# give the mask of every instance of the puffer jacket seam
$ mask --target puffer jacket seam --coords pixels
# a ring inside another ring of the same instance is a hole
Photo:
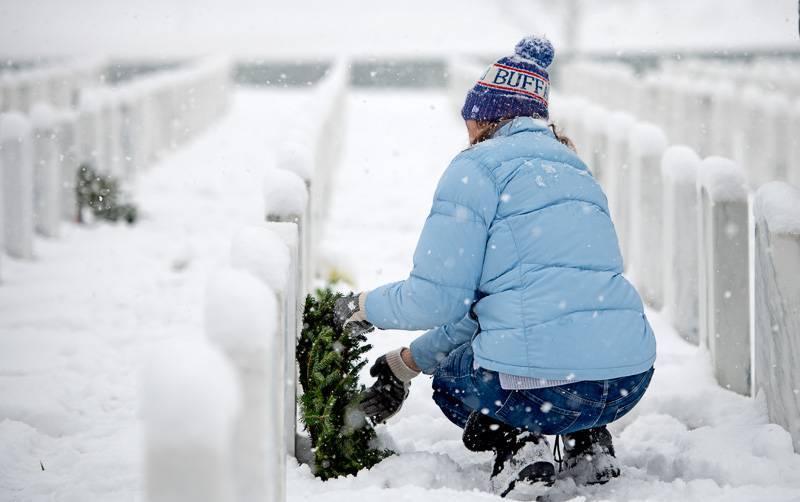
[[[472,291],[474,295],[475,290],[468,287],[453,285],[446,284],[420,275],[415,273],[411,273],[410,277],[438,286],[450,289],[458,289],[464,291]]]
[[[600,211],[602,213],[610,218],[610,216],[606,209],[601,205],[591,201],[580,199],[569,199],[565,198],[559,200],[538,208],[527,211],[506,216],[502,219],[509,219],[528,215],[547,209],[571,203],[579,203],[588,204],[597,207]]]
[[[436,203],[442,203],[449,204],[466,209],[474,216],[472,221],[481,223],[488,228],[488,224],[485,219],[485,218],[472,208],[466,205],[438,197],[434,199],[434,205],[432,208],[429,216],[435,214],[452,218],[458,219],[458,217],[436,208]]]
[[[524,305],[524,289],[520,288],[518,292],[520,303],[520,319],[522,327],[523,338],[525,342],[526,365],[530,365],[529,354],[530,354],[529,345],[529,337],[525,336],[527,328],[524,314],[525,310]],[[514,243],[517,256],[517,267],[520,287],[523,283],[523,277],[521,264],[522,262],[522,258],[517,238],[513,229],[508,221],[504,221],[508,228],[511,236]]]

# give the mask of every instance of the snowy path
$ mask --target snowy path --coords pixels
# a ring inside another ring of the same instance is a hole
[[[5,261],[0,289],[0,501],[123,501],[140,499],[142,486],[137,376],[151,349],[171,340],[202,336],[202,305],[205,277],[217,266],[227,262],[229,239],[240,225],[261,220],[260,172],[268,164],[281,113],[303,98],[297,93],[239,91],[231,114],[192,144],[141,176],[137,200],[146,214],[137,226],[65,227],[62,240],[38,242],[38,262]],[[652,317],[660,343],[657,370],[651,389],[633,413],[612,427],[625,469],[623,478],[597,488],[576,487],[568,480],[561,480],[553,491],[555,501],[583,496],[588,500],[800,500],[800,457],[792,453],[788,433],[766,422],[763,405],[718,388],[711,377],[706,354],[678,339],[658,316]],[[465,145],[465,135],[444,95],[437,93],[357,93],[350,95],[345,160],[334,182],[334,203],[323,252],[353,277],[357,288],[370,288],[407,275],[416,239],[427,214],[436,181],[452,156]],[[498,500],[487,492],[490,455],[467,452],[460,442],[460,430],[449,423],[432,403],[429,378],[415,380],[410,398],[401,412],[378,432],[400,454],[357,476],[321,483],[303,467],[289,468],[290,501],[447,501]],[[373,357],[412,340],[415,333],[383,332],[372,334]]]
[[[561,479],[552,491],[553,500],[597,500],[800,501],[800,456],[793,454],[789,433],[767,422],[765,407],[759,402],[719,388],[712,378],[707,353],[682,341],[658,314],[650,314],[659,343],[655,377],[644,399],[633,412],[612,426],[619,457],[624,465],[623,477],[599,488],[578,487],[569,479]],[[345,158],[334,187],[335,192],[325,249],[352,276],[358,289],[367,289],[407,276],[416,239],[429,209],[435,184],[448,162],[466,142],[465,132],[442,95],[354,93],[351,97]],[[461,445],[459,429],[446,420],[431,399],[430,378],[422,376],[412,383],[411,396],[400,413],[378,432],[400,454],[357,476],[320,483],[303,466],[290,471],[289,500],[344,501],[379,499],[384,502],[406,500],[445,501],[494,499],[488,492],[488,476],[491,469],[491,455],[470,453]],[[418,333],[378,332],[369,336],[374,347],[369,359],[411,341]]]

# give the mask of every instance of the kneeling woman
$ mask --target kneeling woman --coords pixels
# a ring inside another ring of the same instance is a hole
[[[429,329],[409,346],[381,356],[370,371],[378,380],[366,395],[361,408],[378,423],[397,412],[407,394],[408,382],[421,371],[433,375],[434,399],[451,422],[463,428],[466,448],[496,452],[491,484],[498,494],[554,483],[554,460],[544,435],[564,435],[566,467],[590,482],[604,482],[620,474],[607,425],[629,412],[641,398],[652,377],[656,342],[635,289],[622,275],[622,259],[604,193],[568,141],[548,126],[548,68],[554,52],[548,40],[532,37],[519,41],[514,54],[493,64],[468,94],[462,112],[472,146],[456,156],[441,178],[414,256],[414,267],[407,279],[340,300],[336,306],[338,322],[360,329]]]

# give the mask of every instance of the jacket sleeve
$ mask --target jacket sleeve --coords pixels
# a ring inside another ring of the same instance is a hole
[[[477,322],[467,315],[459,321],[432,329],[415,339],[410,346],[411,353],[415,363],[420,367],[425,374],[432,374],[441,361],[452,351],[458,347],[470,341],[478,327]]]
[[[401,329],[410,330],[429,329],[457,321],[464,317],[473,302],[481,275],[489,226],[494,218],[499,198],[495,182],[486,168],[462,153],[453,160],[443,175],[436,190],[431,211],[425,223],[414,254],[413,269],[407,279],[382,286],[368,293],[365,303],[366,316],[369,322],[382,329]]]

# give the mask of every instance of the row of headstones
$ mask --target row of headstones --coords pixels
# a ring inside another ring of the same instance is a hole
[[[346,91],[349,80],[348,64],[344,61],[335,61],[327,71],[323,79],[315,86],[306,99],[313,107],[303,104],[284,118],[277,149],[275,163],[278,169],[294,173],[303,180],[309,190],[308,211],[310,217],[305,229],[306,238],[310,239],[308,261],[315,262],[314,252],[317,248],[316,244],[322,237],[322,230],[330,209],[332,175],[342,153],[343,137],[346,126]],[[264,185],[265,197],[269,205],[267,212],[278,216],[297,212],[281,193],[281,175],[277,173],[279,180],[271,184],[268,177]]]
[[[745,167],[749,183],[755,188],[768,181],[780,180],[800,185],[800,166],[792,160],[800,157],[800,102],[795,93],[783,92],[719,76],[695,76],[690,72],[681,72],[678,65],[667,65],[664,70],[652,72],[642,77],[634,75],[633,70],[621,64],[611,65],[587,62],[566,64],[561,70],[560,81],[561,87],[566,94],[587,97],[591,102],[600,103],[609,110],[623,110],[633,115],[660,125],[674,142],[689,145],[702,156],[716,155],[734,159],[739,164]],[[742,72],[748,68],[740,65]]]
[[[714,60],[700,59],[678,61],[673,59],[664,61],[658,66],[662,71],[674,73],[678,72],[694,79],[708,79],[728,81],[736,86],[754,86],[769,91],[777,91],[781,93],[797,95],[800,91],[800,61],[794,58],[783,58],[772,57],[768,58],[760,58],[745,62],[725,59]]]
[[[229,67],[225,61],[207,61],[167,74],[147,77],[120,87],[82,91],[78,109],[53,107],[45,103],[35,103],[28,116],[18,112],[0,113],[0,239],[9,256],[27,259],[34,257],[34,232],[49,237],[58,237],[61,222],[77,220],[76,186],[78,169],[82,165],[91,166],[98,172],[130,178],[139,170],[151,165],[161,154],[180,145],[219,117],[227,105],[227,96]]]
[[[76,106],[80,97],[81,90],[98,85],[106,63],[104,59],[45,62],[38,66],[14,71],[8,70],[0,74],[0,112],[16,111],[23,113],[30,113],[35,104],[45,103],[55,108],[68,108]]]
[[[145,471],[147,500],[162,502],[277,501],[285,500],[286,454],[294,455],[295,427],[295,339],[302,327],[303,292],[301,275],[302,247],[297,223],[267,222],[242,229],[232,240],[230,265],[215,272],[207,282],[205,298],[205,338],[162,347],[144,373],[143,395],[146,447]]]
[[[773,421],[787,428],[794,438],[796,449],[800,450],[800,373],[793,361],[800,360],[800,189],[784,182],[764,183],[754,195],[749,189],[744,170],[731,160],[712,156],[702,160],[688,145],[668,146],[667,135],[655,124],[637,121],[625,113],[611,113],[604,117],[587,107],[585,100],[562,99],[553,110],[553,117],[563,124],[607,194],[626,264],[626,272],[651,308],[662,309],[677,330],[688,341],[708,347],[715,376],[721,386],[747,396],[763,389]],[[751,307],[751,291],[757,301]],[[751,364],[751,346],[756,356]],[[756,326],[751,334],[751,318]]]
[[[287,134],[279,140],[291,144],[278,153],[278,167],[267,170],[264,176],[265,223],[245,228],[234,237],[231,250],[231,266],[213,275],[206,288],[206,328],[207,340],[164,350],[146,373],[143,400],[147,442],[146,476],[147,499],[161,502],[285,500],[286,455],[296,455],[297,429],[297,393],[296,342],[302,331],[305,296],[312,288],[316,270],[312,252],[317,243],[312,229],[319,229],[329,196],[331,177],[339,158],[346,94],[347,76],[343,68],[337,68],[308,95],[315,105],[317,121],[299,125],[288,120]],[[200,434],[185,425],[199,415],[214,417],[198,424],[209,429]],[[209,380],[215,381],[216,396],[205,398]],[[193,402],[180,397],[203,395]],[[172,383],[166,386],[160,381],[167,376]]]

